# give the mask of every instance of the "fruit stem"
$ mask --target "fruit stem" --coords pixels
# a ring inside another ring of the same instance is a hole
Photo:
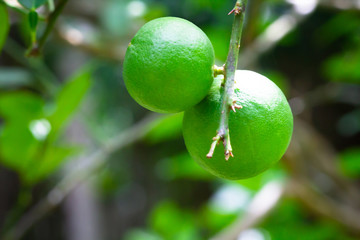
[[[219,75],[223,75],[224,73],[224,65],[220,67],[216,65],[213,66],[214,73],[214,77],[218,76]]]
[[[225,86],[225,91],[223,92],[220,124],[218,129],[217,134],[213,139],[209,153],[207,155],[208,159],[212,157],[217,144],[222,141],[224,145],[225,160],[228,160],[230,156],[234,156],[232,152],[232,149],[230,141],[229,118],[230,110],[236,111],[236,109],[240,109],[243,107],[236,104],[236,101],[234,97],[235,72],[237,67],[242,32],[244,20],[245,11],[248,0],[237,0],[235,6],[229,13],[229,15],[234,13],[234,18],[230,42],[229,51],[225,65],[223,70]],[[214,73],[216,73],[215,68],[214,69]]]

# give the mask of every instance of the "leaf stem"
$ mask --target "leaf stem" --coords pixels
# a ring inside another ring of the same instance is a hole
[[[223,93],[220,124],[217,131],[217,135],[213,138],[213,142],[210,149],[209,153],[207,155],[208,159],[212,157],[216,146],[219,141],[223,142],[225,150],[225,159],[228,160],[230,156],[234,156],[232,152],[231,142],[230,144],[229,118],[230,110],[237,111],[235,110],[243,107],[236,104],[234,97],[235,72],[237,67],[242,32],[244,20],[245,11],[247,3],[247,0],[237,0],[234,8],[230,11],[229,15],[234,13],[234,18],[231,35],[229,51],[226,62],[224,66],[224,72],[225,90]]]

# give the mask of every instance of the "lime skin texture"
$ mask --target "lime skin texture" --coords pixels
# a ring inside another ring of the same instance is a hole
[[[154,112],[167,113],[181,112],[197,104],[206,96],[210,89],[213,81],[214,50],[210,41],[203,31],[192,23],[184,19],[173,17],[163,17],[151,21],[142,26],[130,43],[127,50],[123,66],[123,75],[126,87],[133,99],[144,107]]]
[[[219,124],[221,109],[221,92],[224,91],[221,85],[221,77],[216,78],[208,96],[202,102],[185,112],[183,122],[183,133],[186,146],[192,158],[206,170],[219,177],[232,180],[242,179],[256,176],[270,167],[282,157],[288,146],[291,138],[293,127],[293,118],[291,110],[287,101],[281,90],[271,81],[265,77],[255,72],[242,70],[237,70],[235,76],[235,102],[243,107],[235,112],[230,112],[229,119],[230,141],[232,146],[234,157],[226,161],[223,148],[220,144],[216,149],[212,158],[205,157],[209,151],[212,139],[216,134]]]

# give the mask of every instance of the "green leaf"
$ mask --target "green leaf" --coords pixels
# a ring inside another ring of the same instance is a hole
[[[20,4],[29,9],[35,9],[39,7],[47,2],[47,0],[18,0]]]
[[[3,164],[17,171],[21,176],[34,170],[39,165],[33,164],[33,160],[37,153],[41,144],[32,131],[30,127],[32,120],[36,119],[43,118],[43,111],[44,103],[41,97],[28,92],[12,92],[0,96],[0,116],[6,120],[0,135],[0,159]]]
[[[228,29],[224,28],[221,26],[213,27],[215,26],[207,26],[207,27],[203,29],[207,36],[208,36],[214,47],[217,58],[222,61],[225,61],[227,57],[229,47],[229,43],[228,39],[230,39],[230,35],[231,33]]]
[[[156,167],[156,172],[160,178],[168,180],[179,179],[184,179],[207,180],[212,180],[216,178],[211,174],[206,171],[192,159],[188,152],[183,153],[176,156],[159,161]]]
[[[75,152],[75,148],[62,147],[54,145],[52,140],[57,138],[49,140],[49,135],[54,131],[49,121],[45,118],[44,109],[45,103],[42,98],[37,95],[27,92],[14,92],[4,94],[0,96],[0,116],[6,120],[0,133],[0,161],[6,166],[18,172],[23,182],[29,184],[34,184],[43,179],[56,170],[67,157]]]
[[[182,135],[182,125],[183,113],[177,113],[179,114],[166,115],[158,120],[151,123],[149,127],[150,129],[148,133],[145,137],[146,141],[152,144],[155,144],[173,139],[174,139]]]
[[[285,96],[287,96],[289,95],[289,91],[290,87],[288,82],[286,78],[281,72],[277,71],[271,71],[263,73],[263,75],[270,79],[273,82],[281,89]]]
[[[332,18],[318,28],[315,33],[316,40],[320,47],[326,47],[338,40],[342,37],[347,35],[356,34],[357,36],[358,27],[359,29],[360,19],[358,13],[349,11],[345,11],[343,12],[339,12],[339,14],[335,14]]]
[[[88,90],[90,86],[90,79],[92,72],[92,68],[86,67],[76,74],[70,79],[59,93],[56,99],[55,106],[55,112],[48,117],[48,119],[52,125],[52,129],[55,133],[62,128],[70,116],[77,108],[81,102]]]
[[[0,136],[0,151],[1,155],[0,159],[2,163],[6,166],[18,171],[21,175],[34,170],[34,166],[32,166],[31,162],[32,158],[36,153],[39,147],[39,143],[32,134],[27,124],[18,119],[13,121],[6,122],[5,128],[3,130]]]
[[[206,204],[201,210],[202,211],[198,214],[199,220],[202,226],[209,231],[208,235],[212,236],[219,232],[220,231],[227,226],[228,226],[238,217],[239,213],[221,212],[216,209],[210,204]]]
[[[264,220],[259,226],[262,230],[266,230],[270,236],[265,239],[287,240],[292,239],[298,240],[302,239],[311,240],[339,239],[344,240],[354,240],[359,238],[352,237],[338,224],[325,218],[316,218],[312,217],[313,212],[305,211],[303,206],[299,202],[285,197],[272,212]]]
[[[0,116],[10,121],[17,120],[23,122],[28,122],[33,119],[42,118],[43,116],[43,109],[44,103],[43,99],[36,95],[28,92],[15,92],[11,93],[4,94],[0,96]]]
[[[347,176],[351,178],[358,178],[360,175],[360,148],[355,148],[353,149],[349,149],[345,151],[340,154],[340,167],[343,173]]]
[[[35,32],[37,27],[38,21],[38,15],[36,11],[30,11],[28,15],[28,19],[30,28],[31,31]]]
[[[76,148],[65,147],[49,146],[45,151],[41,157],[42,158],[34,158],[32,163],[38,167],[32,167],[31,171],[27,171],[22,173],[22,177],[24,181],[28,183],[33,184],[43,179],[48,176],[52,173],[70,156],[77,152]]]
[[[332,81],[338,82],[355,83],[360,84],[360,70],[359,66],[360,58],[360,46],[356,46],[353,48],[345,51],[339,54],[328,59],[323,65],[323,71],[326,77],[327,77]]]
[[[250,190],[257,191],[261,189],[264,185],[271,181],[283,181],[286,177],[286,173],[283,169],[279,167],[279,164],[276,164],[276,165],[264,172],[252,178],[244,179],[235,181],[244,187]]]
[[[7,37],[9,28],[9,21],[7,9],[5,4],[1,2],[0,3],[0,40],[0,53]]]
[[[150,223],[153,231],[157,233],[165,239],[181,240],[194,239],[192,240],[200,239],[198,235],[197,229],[195,221],[195,216],[192,212],[179,208],[175,203],[168,201],[164,201],[156,206],[150,216]]]
[[[23,182],[30,184],[34,184],[48,176],[56,170],[67,157],[75,153],[76,148],[68,148],[49,145],[36,139],[34,135],[30,130],[28,125],[18,121],[13,121],[8,123],[7,123],[0,137],[1,162],[6,166],[18,172]]]

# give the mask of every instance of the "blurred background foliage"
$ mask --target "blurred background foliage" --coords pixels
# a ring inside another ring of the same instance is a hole
[[[126,91],[122,78],[122,64],[128,43],[142,24],[159,17],[175,16],[187,19],[202,28],[214,45],[217,65],[222,65],[227,56],[232,19],[228,14],[236,0],[91,0],[0,0],[0,227],[1,239],[64,239],[77,240],[122,239],[129,240],[192,239],[285,240],[292,239],[321,240],[360,239],[360,233],[360,1],[354,0],[249,0],[246,23],[243,35],[239,67],[260,72],[269,77],[282,89],[289,100],[295,119],[294,135],[289,149],[280,163],[257,177],[239,181],[226,181],[212,176],[196,164],[187,153],[181,134],[182,113],[173,115],[152,114],[135,103]]]

